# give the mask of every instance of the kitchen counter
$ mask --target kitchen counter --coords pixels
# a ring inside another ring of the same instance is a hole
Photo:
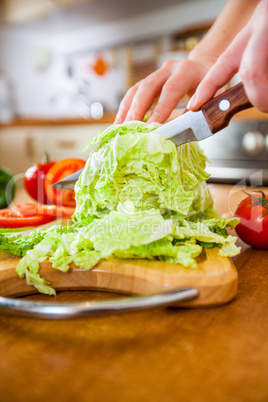
[[[105,123],[112,124],[115,118],[115,113],[107,113],[100,119],[96,120],[96,119],[76,118],[66,118],[62,119],[60,118],[56,119],[50,118],[27,118],[19,117],[7,123],[0,123],[0,128],[14,127],[18,127],[43,126],[59,126],[64,125],[62,126],[69,125],[67,126],[74,125],[97,124],[101,124]]]
[[[89,402],[100,401],[132,402],[141,401],[190,401],[207,402],[268,401],[268,322],[267,318],[268,304],[268,251],[253,249],[240,242],[242,252],[233,259],[239,274],[239,287],[237,298],[223,307],[195,309],[180,308],[176,309],[157,309],[152,311],[69,321],[50,321],[12,317],[0,315],[0,400],[4,402],[36,401],[40,402],[49,400]],[[243,194],[237,186],[213,185],[212,190],[217,208],[226,215],[232,214],[236,204]],[[115,294],[86,291],[82,292],[61,292],[56,297],[56,301],[100,300],[118,298]],[[33,300],[47,300],[46,296],[38,295],[27,298]]]
[[[97,120],[92,118],[84,119],[86,118],[60,118],[56,119],[48,118],[27,118],[19,117],[7,123],[0,123],[0,128],[17,127],[44,126],[56,126],[96,124],[113,124],[116,116],[115,111],[114,113],[110,112],[111,113],[105,113],[102,118]],[[234,116],[234,119],[247,120],[268,120],[268,113],[263,113],[256,109],[252,108],[243,111]],[[182,114],[185,109],[181,108],[176,108],[171,114],[168,120],[172,120]]]

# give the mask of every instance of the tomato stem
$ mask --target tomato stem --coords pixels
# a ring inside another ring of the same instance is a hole
[[[47,163],[50,162],[50,158],[48,152],[46,151],[45,150],[44,155],[41,162],[43,163]]]
[[[243,204],[261,205],[265,208],[265,212],[264,213],[261,217],[262,218],[266,215],[268,214],[268,201],[265,194],[262,190],[258,190],[254,192],[262,194],[261,195],[261,197],[257,197],[252,194],[248,193],[244,190],[242,190],[243,192],[254,200],[250,202],[243,202]]]

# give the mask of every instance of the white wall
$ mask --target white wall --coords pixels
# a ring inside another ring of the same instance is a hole
[[[66,34],[58,37],[58,47],[61,52],[74,52],[88,48],[92,49],[96,49],[107,46],[112,46],[118,43],[124,43],[135,40],[140,40],[144,38],[152,38],[156,36],[165,35],[178,29],[203,21],[210,21],[216,18],[223,8],[227,1],[225,0],[190,0],[187,2],[179,3],[174,6],[167,7],[164,9],[150,12],[137,17],[129,18],[119,21],[102,24]]]
[[[12,84],[16,105],[16,111],[20,116],[29,117],[62,117],[76,115],[78,114],[64,95],[64,91],[72,93],[72,84],[66,73],[66,57],[71,54],[105,48],[116,46],[146,38],[152,38],[166,35],[178,29],[203,21],[209,21],[217,17],[226,2],[222,0],[191,0],[165,9],[144,14],[138,17],[132,17],[119,21],[115,21],[62,34],[41,33],[24,28],[0,28],[0,68],[5,70]],[[116,103],[116,88],[123,93],[125,89],[125,82],[124,71],[113,72],[111,82],[114,88],[109,88],[109,84],[103,84],[104,90],[104,95],[109,92],[115,94],[110,97],[109,104]],[[51,57],[51,63],[45,71],[38,71],[34,63],[34,56],[37,49],[45,49]],[[52,95],[60,88],[64,89],[61,102],[51,102]]]
[[[52,109],[49,104],[49,99],[54,83],[60,78],[59,67],[63,55],[59,55],[55,50],[48,35],[44,35],[39,33],[28,32],[19,28],[2,28],[0,31],[1,41],[0,62],[0,66],[5,72],[11,84],[15,103],[16,112],[22,116],[47,116],[51,115]],[[49,69],[43,72],[37,71],[34,65],[34,54],[36,50],[41,48],[47,49],[51,51],[54,60]]]

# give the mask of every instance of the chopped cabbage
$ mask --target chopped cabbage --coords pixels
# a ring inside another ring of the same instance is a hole
[[[196,142],[186,143],[177,148],[173,142],[158,135],[154,130],[159,125],[133,121],[120,125],[112,125],[92,139],[87,146],[91,151],[84,170],[75,186],[76,198],[76,209],[73,219],[73,225],[65,227],[56,226],[42,231],[38,230],[28,235],[0,234],[0,247],[23,257],[17,268],[17,272],[20,277],[26,277],[27,282],[43,293],[54,294],[53,288],[41,278],[38,272],[40,263],[48,258],[54,268],[64,272],[68,271],[70,264],[74,263],[84,269],[92,269],[100,259],[106,259],[112,255],[122,258],[140,258],[155,259],[185,266],[191,268],[197,267],[195,258],[202,252],[203,248],[219,247],[219,254],[223,256],[233,256],[240,252],[235,244],[236,238],[227,234],[226,227],[234,228],[238,222],[237,218],[227,219],[220,217],[213,205],[213,200],[206,182],[209,176],[205,170],[207,159]]]

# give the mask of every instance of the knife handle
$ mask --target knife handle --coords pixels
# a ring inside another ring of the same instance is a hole
[[[248,98],[242,83],[240,83],[222,93],[204,104],[199,110],[202,110],[210,128],[212,133],[216,133],[228,125],[230,120],[234,115],[240,111],[253,107]]]

